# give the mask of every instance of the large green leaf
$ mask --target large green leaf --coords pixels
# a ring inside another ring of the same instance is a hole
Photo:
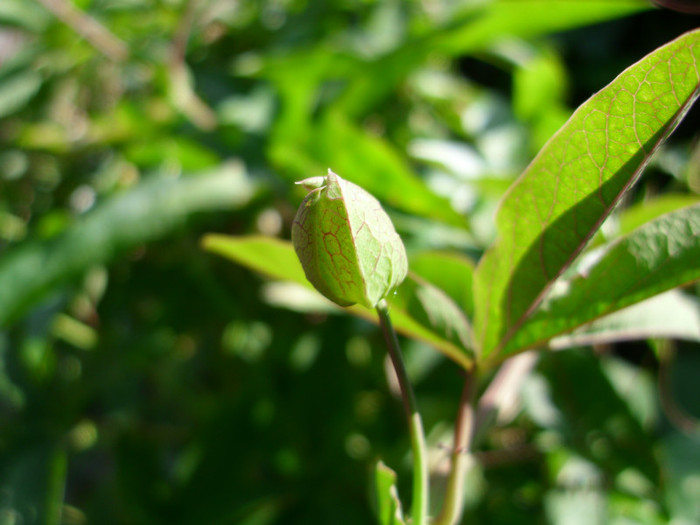
[[[642,226],[611,246],[598,261],[590,267],[582,269],[571,281],[560,281],[552,290],[551,295],[505,346],[506,353],[541,344],[555,335],[564,333],[609,313],[616,311],[673,288],[700,279],[700,204],[662,216]]]
[[[183,223],[193,213],[215,209],[225,209],[245,204],[252,197],[253,189],[241,167],[225,166],[212,172],[180,177],[157,177],[142,183],[130,191],[106,201],[58,237],[27,243],[7,252],[0,261],[0,327],[12,320],[56,286],[80,274],[95,265],[106,263],[123,250],[162,236]]]
[[[654,152],[680,121],[699,94],[700,29],[686,34],[652,53],[629,68],[577,110],[568,122],[547,144],[505,196],[497,217],[499,238],[483,257],[475,274],[476,338],[485,358],[494,353],[499,354],[535,309],[552,284],[583,248],[625,192],[637,179]]]
[[[423,341],[433,346],[462,366],[469,368],[472,363],[472,358],[465,347],[469,344],[469,329],[459,309],[449,297],[432,285],[409,276],[399,288],[396,297],[388,299],[393,324],[398,331],[406,335]],[[204,249],[225,257],[275,280],[295,282],[313,291],[313,287],[306,278],[290,242],[263,236],[253,236],[235,237],[216,234],[209,234],[203,240]],[[351,314],[378,324],[378,319],[375,311],[356,304],[342,309]],[[340,308],[329,301],[328,304]]]

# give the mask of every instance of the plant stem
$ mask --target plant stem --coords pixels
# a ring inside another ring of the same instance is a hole
[[[413,486],[412,525],[427,525],[428,507],[428,475],[426,446],[421,417],[418,411],[415,395],[411,386],[401,352],[397,336],[390,319],[386,301],[382,300],[376,307],[378,313],[380,324],[387,346],[389,355],[398,380],[402,401],[408,424],[413,458]]]
[[[523,383],[537,362],[538,353],[534,351],[528,351],[509,358],[502,365],[482,395],[480,396],[476,412],[474,426],[475,431],[472,437],[472,447],[478,446],[484,435],[496,420],[513,412],[515,407],[519,406],[519,396]]]
[[[80,35],[96,49],[110,59],[116,62],[124,62],[129,56],[129,47],[95,19],[76,7],[69,0],[39,0],[40,4],[73,30]]]
[[[451,455],[451,464],[442,511],[432,525],[455,525],[459,520],[463,511],[463,492],[464,478],[470,455],[470,449],[474,432],[475,412],[474,407],[475,403],[476,381],[474,371],[467,373],[461,396],[455,429],[453,449]]]

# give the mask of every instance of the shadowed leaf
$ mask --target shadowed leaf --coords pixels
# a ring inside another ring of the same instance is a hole
[[[619,341],[658,338],[691,340],[700,342],[700,300],[684,294],[676,290],[671,290],[601,318],[570,333],[553,338],[549,343],[549,348],[558,349],[608,343]]]
[[[561,280],[552,288],[552,293],[505,347],[506,353],[541,344],[552,336],[564,333],[593,320],[671,289],[700,279],[700,205],[695,205],[660,217],[635,230],[629,235],[612,244],[597,261],[588,267],[579,270],[578,274],[569,281]]]

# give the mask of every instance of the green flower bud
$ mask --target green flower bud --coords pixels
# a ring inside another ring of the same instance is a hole
[[[329,170],[327,177],[315,177],[298,182],[311,190],[302,203],[296,215],[292,228],[292,241],[307,278],[320,293],[341,306],[347,306],[358,303],[372,309],[405,279],[407,272],[407,259],[405,249],[388,216],[376,199],[366,191]]]

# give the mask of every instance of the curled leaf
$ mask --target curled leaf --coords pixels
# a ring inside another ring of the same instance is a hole
[[[366,191],[329,170],[323,181],[316,177],[299,182],[304,186],[313,188],[301,204],[292,227],[292,241],[307,278],[320,293],[341,306],[347,306],[357,303],[372,309],[404,280],[408,269],[405,248],[390,219],[377,200]]]

